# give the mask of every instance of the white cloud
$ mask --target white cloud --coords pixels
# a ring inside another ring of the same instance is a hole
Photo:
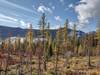
[[[66,11],[70,11],[70,9],[74,9],[75,5],[72,3],[68,5],[67,8],[63,9]]]
[[[55,6],[52,6],[52,9],[55,10]]]
[[[52,13],[52,10],[50,8],[43,5],[42,5],[40,6],[39,6],[37,10],[39,12],[43,12],[41,13],[47,12]]]
[[[34,10],[36,10],[36,6],[34,5],[32,6]]]
[[[56,16],[54,17],[56,21],[62,21],[61,17],[60,16]]]
[[[56,29],[60,28],[60,25],[53,25],[53,27],[52,25],[50,29]]]
[[[1,21],[5,20],[8,21],[6,20],[12,21],[16,21],[14,22],[18,21],[16,18],[10,17],[3,14],[0,14],[0,20],[3,20]]]
[[[23,20],[19,20],[19,24],[21,28],[29,28],[31,23],[27,23]]]
[[[68,5],[69,8],[73,8],[74,6],[72,3]]]
[[[0,13],[0,25],[3,25],[13,27],[17,27],[26,28],[27,26],[26,25],[28,24],[26,23],[22,20],[17,19],[10,16],[6,16],[6,15]]]
[[[34,10],[24,7],[14,3],[10,2],[6,0],[0,0],[0,4],[1,3],[5,5],[6,5],[17,8],[22,10],[36,14],[37,14]]]
[[[73,27],[75,23],[71,21],[69,23],[69,27],[72,28],[73,28]]]
[[[100,17],[100,0],[81,0],[78,5],[75,6],[75,11],[77,12],[78,16],[77,17],[80,25],[83,26],[88,24],[90,20],[90,19],[98,17]]]
[[[22,20],[19,21],[19,22],[21,26],[22,27],[26,27],[26,23]]]

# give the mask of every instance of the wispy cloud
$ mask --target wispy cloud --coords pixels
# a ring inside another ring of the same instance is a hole
[[[2,20],[9,21],[13,21],[15,22],[19,21],[15,18],[7,16],[3,14],[0,14],[0,20],[4,21]]]
[[[10,26],[13,27],[17,27],[26,28],[27,26],[26,27],[27,23],[26,22],[20,19],[15,18],[10,16],[5,15],[0,13],[0,25]]]
[[[19,5],[8,1],[6,0],[0,0],[0,2],[1,2],[6,5],[9,5],[16,8],[29,12],[36,14],[37,14],[37,12],[33,10]]]

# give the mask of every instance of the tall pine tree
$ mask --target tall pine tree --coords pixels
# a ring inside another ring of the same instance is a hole
[[[99,52],[100,48],[100,21],[97,26],[96,34],[97,44],[97,50],[99,53],[100,55],[100,50]]]

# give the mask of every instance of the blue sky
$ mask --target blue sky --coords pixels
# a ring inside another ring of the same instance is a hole
[[[48,23],[49,21],[51,25],[52,30],[53,29],[57,28],[61,25],[63,28],[63,25],[66,19],[69,19],[69,25],[70,29],[72,27],[74,23],[78,25],[77,26],[78,30],[83,30],[81,31],[87,32],[96,30],[96,23],[98,19],[97,18],[99,17],[98,14],[100,11],[96,9],[100,7],[100,4],[97,3],[100,3],[100,0],[93,0],[91,3],[91,0],[0,0],[0,25],[6,26],[15,27],[27,28],[30,22],[34,26],[32,27],[37,29],[39,27],[38,24],[40,17],[42,13],[46,13]]]

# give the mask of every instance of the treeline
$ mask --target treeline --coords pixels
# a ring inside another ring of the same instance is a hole
[[[32,26],[30,23],[30,27],[27,32],[23,40],[21,39],[20,35],[17,35],[16,40],[12,42],[11,38],[12,34],[10,32],[8,35],[8,39],[3,41],[1,45],[0,46],[0,53],[1,59],[0,57],[1,66],[0,70],[1,68],[2,70],[2,66],[5,67],[3,70],[5,70],[5,75],[7,75],[8,66],[11,64],[17,64],[19,65],[18,70],[18,75],[25,75],[23,74],[22,73],[22,66],[24,62],[27,64],[30,71],[29,73],[31,73],[28,75],[32,75],[33,71],[33,66],[32,68],[34,58],[32,57],[36,57],[37,59],[38,64],[37,67],[37,74],[35,75],[43,75],[42,73],[48,70],[48,66],[47,65],[48,63],[51,59],[55,61],[54,66],[54,75],[58,75],[59,68],[58,67],[58,62],[61,57],[66,59],[66,64],[68,60],[68,57],[72,57],[87,56],[89,57],[88,61],[88,65],[91,66],[91,56],[99,56],[100,54],[100,25],[99,23],[97,29],[96,34],[91,33],[87,33],[87,34],[80,38],[78,38],[76,31],[77,26],[75,23],[73,26],[73,32],[71,36],[68,35],[68,31],[69,21],[67,20],[65,21],[64,26],[65,27],[59,27],[58,31],[56,33],[56,38],[52,39],[52,36],[50,34],[50,23],[48,22],[47,21],[45,14],[43,13],[39,22],[40,33],[39,31],[37,41],[34,37],[34,33],[32,31]],[[5,57],[6,59],[5,63],[6,64],[2,63],[3,59],[1,58]],[[8,62],[12,59],[10,58],[15,58],[16,60],[14,61]],[[18,61],[16,57],[19,57],[19,58]],[[2,55],[6,53],[6,57],[5,55]],[[12,56],[17,56],[15,57]],[[67,68],[67,63],[66,66]],[[1,65],[3,64],[5,65]]]

